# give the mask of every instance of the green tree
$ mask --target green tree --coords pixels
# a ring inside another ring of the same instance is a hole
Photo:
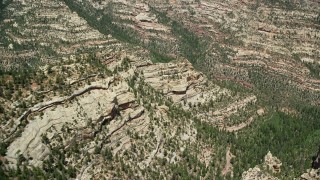
[[[111,161],[113,157],[111,149],[108,147],[105,149],[104,155],[106,160]]]

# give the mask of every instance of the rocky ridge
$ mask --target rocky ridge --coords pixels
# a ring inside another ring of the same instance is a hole
[[[112,171],[105,173],[99,170],[105,169],[107,165],[101,162],[101,156],[94,154],[101,151],[110,151],[113,157],[125,158],[127,166],[132,167],[137,163],[140,171],[155,163],[157,158],[166,159],[170,164],[180,160],[182,152],[191,144],[196,145],[197,132],[191,119],[184,119],[172,113],[174,105],[186,112],[193,113],[204,107],[210,101],[219,104],[223,99],[232,97],[231,91],[220,87],[207,81],[204,75],[195,71],[188,61],[179,61],[166,64],[155,64],[149,61],[143,62],[135,56],[123,53],[118,61],[112,61],[108,63],[110,70],[117,73],[112,76],[108,75],[104,77],[94,76],[87,76],[91,81],[70,77],[65,81],[71,84],[79,84],[73,88],[74,92],[70,91],[70,95],[60,97],[48,95],[47,101],[36,104],[25,111],[22,116],[15,120],[10,132],[5,138],[9,144],[5,158],[9,162],[8,167],[14,168],[21,163],[25,165],[39,167],[47,169],[53,157],[58,155],[64,157],[64,164],[68,167],[74,167],[80,173],[76,176],[80,179],[107,177],[114,177]],[[237,109],[246,106],[246,102],[240,106],[230,106],[232,113],[237,113]],[[127,153],[135,148],[134,152],[138,159],[133,158],[127,159]],[[174,141],[179,148],[175,149],[163,144]],[[54,66],[53,70],[59,72],[61,68],[71,65],[63,65],[62,67]],[[211,158],[206,157],[203,161],[209,163]],[[90,67],[83,63],[78,63],[83,67]],[[174,124],[179,124],[180,128],[176,129]],[[216,97],[223,95],[219,102]],[[20,126],[26,122],[26,126]]]
[[[225,177],[233,176],[234,149],[227,144],[248,128],[255,127],[268,115],[270,109],[261,104],[260,91],[275,91],[270,98],[279,102],[290,96],[296,96],[313,105],[318,103],[319,80],[317,72],[319,55],[319,35],[318,26],[314,19],[317,14],[317,2],[310,1],[292,10],[284,10],[279,6],[274,7],[264,3],[258,5],[247,1],[148,1],[93,1],[89,0],[75,1],[61,1],[13,0],[6,8],[5,15],[0,26],[0,53],[3,59],[2,66],[6,69],[39,67],[36,71],[27,71],[23,74],[1,76],[0,95],[0,124],[1,153],[0,160],[4,162],[6,168],[39,168],[48,174],[61,175],[68,173],[68,178],[91,179],[132,178],[158,179],[179,177],[212,178],[221,174]],[[281,162],[269,153],[265,156],[265,163],[243,173],[243,179],[271,178],[280,171]],[[315,178],[318,170],[309,170],[301,178]],[[234,86],[226,86],[220,81],[229,81],[241,86],[240,90]]]

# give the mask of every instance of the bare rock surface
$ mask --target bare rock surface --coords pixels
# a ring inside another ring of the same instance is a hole
[[[258,4],[247,0],[216,1],[176,0],[163,1],[93,0],[60,1],[56,0],[14,0],[7,7],[0,25],[0,45],[1,63],[5,68],[28,67],[40,67],[31,80],[23,87],[16,77],[6,76],[0,88],[10,99],[0,98],[0,102],[7,111],[0,114],[0,138],[6,152],[5,156],[0,158],[10,168],[35,166],[50,171],[63,167],[58,173],[75,169],[77,179],[118,179],[121,173],[123,179],[168,179],[185,174],[210,180],[205,174],[217,175],[218,170],[224,176],[233,175],[233,163],[239,152],[221,145],[230,139],[220,139],[218,132],[235,139],[256,127],[268,117],[271,109],[264,104],[265,96],[272,95],[272,101],[281,101],[285,106],[281,111],[289,115],[300,115],[281,100],[295,97],[313,105],[319,104],[320,79],[317,72],[319,63],[319,26],[315,20],[319,11],[319,2],[306,0],[304,5],[290,10],[284,9],[278,4],[274,7],[263,1]],[[242,179],[275,179],[281,172],[281,161],[268,152],[263,163],[243,173]],[[310,169],[300,177],[306,179],[317,179],[319,175],[318,169]],[[180,162],[192,162],[198,167],[185,166]],[[7,82],[14,82],[13,87],[5,86]],[[174,174],[171,169],[183,171]],[[10,90],[15,88],[19,94]]]
[[[242,177],[243,180],[249,180],[253,179],[264,180],[274,180],[279,179],[273,175],[280,172],[280,167],[282,164],[280,160],[272,155],[270,151],[269,151],[265,157],[262,165],[257,165],[256,167],[252,168],[251,168],[247,171],[243,172]],[[271,175],[268,171],[271,171],[272,173]]]
[[[277,180],[279,179],[268,174],[263,172],[260,168],[256,167],[253,168],[248,169],[250,170],[244,172],[242,175],[242,179],[245,180],[253,180],[251,179],[260,180]]]
[[[280,173],[281,169],[280,168],[282,164],[280,160],[277,158],[273,156],[272,155],[270,151],[269,151],[265,157],[264,158],[264,163],[268,168],[270,170],[274,173]]]
[[[308,169],[307,172],[301,175],[301,179],[306,180],[316,180],[320,179],[320,170],[318,169]]]

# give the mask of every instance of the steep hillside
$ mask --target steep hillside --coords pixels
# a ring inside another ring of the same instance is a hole
[[[299,177],[306,179],[317,178],[316,159],[311,158],[319,145],[320,117],[320,25],[319,2],[310,0],[233,1],[175,0],[164,1],[96,0],[13,0],[0,2],[0,165],[0,179],[19,177],[23,179],[145,179],[291,179]]]
[[[267,94],[274,94],[274,99],[278,99],[277,103],[288,102],[279,98],[284,96],[288,99],[308,100],[318,105],[319,93],[319,59],[320,55],[319,48],[319,3],[315,1],[272,1],[268,2],[224,1],[211,2],[203,1],[170,1],[166,2],[160,1],[137,2],[123,1],[66,1],[69,6],[88,20],[94,17],[101,17],[99,27],[110,26],[124,29],[121,34],[127,34],[127,40],[140,45],[156,53],[171,57],[182,56],[186,58],[209,76],[219,81],[226,80],[248,87],[254,87]],[[111,29],[110,33],[117,35],[120,33]]]

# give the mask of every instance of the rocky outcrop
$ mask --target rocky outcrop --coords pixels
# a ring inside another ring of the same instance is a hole
[[[93,123],[99,125],[103,119],[102,117],[112,116],[113,110],[115,105],[114,101],[118,93],[129,88],[123,84],[119,84],[118,86],[113,86],[113,89],[118,89],[119,91],[112,92],[112,89],[109,89],[110,81],[103,81],[107,84],[100,82],[96,82],[94,84],[77,91],[69,97],[61,98],[58,100],[54,100],[36,105],[28,111],[30,111],[29,115],[35,112],[41,111],[44,115],[37,115],[30,119],[30,123],[25,128],[20,137],[9,145],[6,157],[9,161],[15,164],[20,154],[22,154],[25,158],[30,159],[28,164],[36,166],[41,166],[43,160],[49,153],[48,147],[43,141],[43,136],[47,133],[49,129],[53,128],[59,130],[56,132],[61,134],[62,126],[68,123],[70,127],[77,129],[85,128],[88,123]],[[134,113],[132,118],[138,116],[139,112]],[[126,98],[131,102],[132,102],[132,99]],[[91,94],[84,94],[88,92]],[[126,103],[123,100],[122,103]],[[91,122],[87,121],[91,119]]]
[[[138,14],[135,18],[136,18],[136,20],[143,22],[157,22],[157,19],[155,15],[151,15],[150,13],[142,13]]]
[[[269,151],[265,157],[264,158],[264,165],[268,167],[266,168],[270,170],[274,173],[280,173],[281,171],[280,166],[281,168],[282,162],[277,158],[272,156],[271,152]]]
[[[250,168],[249,170],[244,172],[242,175],[242,179],[245,180],[277,180],[279,179],[268,174],[263,171],[258,167],[253,167],[255,168]]]
[[[111,153],[120,157],[126,156],[128,152],[134,152],[135,156],[139,156],[139,160],[131,158],[125,162],[133,166],[137,164],[142,170],[162,158],[169,162],[175,162],[179,160],[179,154],[184,151],[180,149],[169,150],[164,144],[169,139],[184,149],[189,145],[195,142],[197,133],[191,119],[179,120],[180,116],[170,120],[168,114],[172,110],[165,104],[172,103],[172,97],[196,92],[200,94],[201,92],[210,93],[210,88],[203,88],[204,76],[193,70],[188,62],[175,62],[168,65],[148,63],[144,66],[134,66],[141,63],[130,59],[130,68],[118,72],[112,76],[95,76],[91,79],[81,80],[74,84],[73,93],[69,96],[60,97],[56,96],[48,96],[44,101],[29,108],[17,122],[18,127],[20,121],[25,120],[28,124],[24,127],[20,126],[16,133],[23,132],[9,144],[5,158],[9,161],[7,166],[14,168],[19,164],[38,167],[46,166],[50,158],[59,156],[59,153],[64,153],[64,164],[79,167],[79,177],[92,177],[96,174],[104,174],[104,163],[96,153],[102,152],[106,149],[110,149]],[[165,72],[163,76],[166,80],[159,81],[164,84],[160,87],[147,80],[151,77],[162,79],[148,69],[160,69]],[[188,96],[186,100],[193,99],[198,102],[207,100],[200,96]],[[180,75],[184,76],[184,80],[179,86],[173,83],[180,81],[175,77]],[[112,66],[121,66],[121,62],[113,62]],[[142,88],[144,93],[136,92],[137,88]],[[164,87],[168,88],[166,92],[160,91]],[[129,86],[131,79],[135,79],[134,83]],[[181,100],[173,103],[180,104]],[[90,85],[85,84],[90,80]],[[177,130],[177,125],[182,129]],[[91,163],[87,163],[89,157]],[[138,148],[133,151],[132,148]],[[93,168],[97,166],[102,168]],[[179,125],[173,123],[180,123]]]
[[[274,177],[273,174],[269,174],[268,171],[269,170],[273,173],[275,174],[280,172],[280,167],[282,164],[280,160],[272,155],[270,150],[264,158],[264,161],[262,165],[257,165],[256,167],[252,168],[251,168],[247,171],[243,172],[242,177],[243,180],[250,180],[254,179],[259,180],[276,180],[279,178]]]
[[[304,180],[319,180],[320,178],[320,169],[308,169],[307,172],[301,175],[301,179]]]
[[[41,112],[46,109],[56,105],[64,104],[67,101],[73,100],[74,98],[92,90],[97,90],[101,89],[103,90],[107,90],[109,85],[113,82],[113,79],[108,79],[106,84],[104,85],[91,85],[87,86],[84,88],[73,93],[71,96],[67,97],[59,97],[50,101],[39,103],[34,106],[30,108],[21,115],[18,119],[14,121],[15,123],[15,125],[13,129],[12,127],[12,131],[9,136],[3,141],[5,141],[9,140],[12,135],[16,132],[17,128],[20,124],[22,120],[24,120],[31,114],[37,112]]]
[[[220,87],[212,85],[210,88],[205,87],[205,84],[208,83],[207,80],[202,73],[195,71],[190,63],[186,61],[177,61],[179,62],[165,64],[161,63],[137,67],[139,71],[143,72],[146,84],[147,83],[154,88],[163,93],[168,95],[176,103],[180,102],[187,101],[193,104],[204,103],[213,98],[215,99],[215,95],[220,89]],[[184,104],[187,109],[188,105]]]

